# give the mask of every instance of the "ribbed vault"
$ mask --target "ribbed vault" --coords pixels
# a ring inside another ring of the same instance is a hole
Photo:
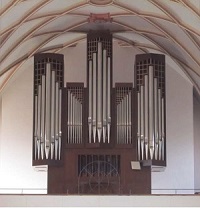
[[[18,69],[30,58],[36,53],[41,52],[53,52],[58,53],[65,48],[85,40],[86,34],[89,30],[107,29],[111,30],[116,41],[123,46],[130,46],[135,47],[142,53],[154,52],[159,53],[164,53],[168,58],[167,60],[180,70],[193,84],[198,92],[200,92],[200,0],[61,0],[0,0],[1,11],[0,28],[0,89],[2,90],[5,85]],[[110,13],[110,21],[97,21],[91,22],[89,18],[91,14],[103,14]]]

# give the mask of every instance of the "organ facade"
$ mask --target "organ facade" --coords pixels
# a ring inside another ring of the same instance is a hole
[[[87,36],[87,66],[85,66],[87,75],[87,84],[85,88],[84,83],[70,82],[64,84],[64,70],[63,55],[57,54],[39,54],[35,55],[34,66],[34,109],[33,142],[33,166],[48,165],[48,194],[151,194],[151,171],[159,169],[166,166],[166,131],[165,122],[166,118],[165,111],[165,59],[164,55],[156,54],[142,54],[136,56],[135,67],[135,83],[113,83],[113,42],[112,34],[107,31],[91,31]]]

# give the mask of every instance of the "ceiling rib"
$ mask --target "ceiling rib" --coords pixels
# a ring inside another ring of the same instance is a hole
[[[154,26],[162,32],[167,37],[173,42],[174,42],[178,45],[177,46],[181,47],[196,64],[200,67],[200,62],[198,62],[188,50],[187,48],[186,48],[180,43],[162,27],[156,23],[154,21],[142,16],[143,19],[147,21],[152,25]],[[128,8],[124,7],[130,11],[128,12],[133,12],[134,15],[137,12],[133,11],[131,10],[133,9]],[[120,4],[120,5],[117,3],[118,6],[122,7],[125,5]],[[192,70],[194,71],[198,74],[194,69]],[[199,73],[200,75],[200,72]]]
[[[196,8],[190,4],[191,3],[187,0],[180,0],[181,3],[190,10],[200,19],[200,11],[196,10],[198,9]],[[199,6],[200,8],[200,4],[199,2]]]
[[[157,1],[158,0],[151,1],[153,0],[147,0],[150,2],[155,5],[155,6],[161,10],[178,26],[180,25],[180,21],[170,12],[170,10],[165,7],[162,3]],[[181,27],[179,27],[182,31],[191,41],[192,42],[193,42],[198,49],[200,49],[199,46],[195,40],[189,33],[189,32]]]
[[[173,21],[171,21],[171,20],[157,15],[153,16],[152,14],[152,16],[148,14],[143,13],[139,13],[139,12],[134,10],[131,8],[126,7],[124,4],[118,2],[114,2],[113,5],[115,5],[115,6],[120,8],[126,10],[129,14],[136,15],[144,19],[149,17],[165,20],[173,23]],[[179,26],[198,36],[200,36],[200,35],[198,31],[193,29],[189,27],[183,23],[179,23]]]
[[[3,8],[2,9],[0,12],[0,15],[1,17],[11,9],[19,2],[22,0],[12,0],[14,1],[10,1],[10,3],[6,6]]]
[[[46,0],[42,1],[42,3],[38,4],[33,8],[26,13],[23,17],[23,18],[13,25],[11,26],[0,34],[3,35],[7,33],[8,33],[6,37],[2,42],[0,46],[1,48],[5,43],[11,36],[22,24],[26,22],[26,20],[34,14],[40,9],[50,3],[53,0]]]

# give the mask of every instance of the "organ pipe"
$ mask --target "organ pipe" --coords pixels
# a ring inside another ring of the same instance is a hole
[[[96,131],[97,127],[96,122],[96,105],[97,101],[96,98],[97,100],[96,92],[97,94],[96,85],[96,79],[97,81],[96,74],[97,69],[96,66],[96,53],[93,53],[93,141],[95,144],[96,140]]]
[[[141,147],[140,148],[141,144],[140,145],[141,141],[141,99],[140,92],[137,93],[138,108],[138,124],[137,139],[137,143],[138,157],[139,161],[140,159],[140,153],[141,155],[140,151]]]
[[[149,144],[149,88],[150,90],[149,85],[148,77],[146,74],[144,77],[145,86],[143,87],[145,87],[144,92],[145,93],[144,96],[144,107],[145,105],[144,113],[145,117],[144,115],[145,123],[144,121],[145,131],[144,139],[145,155],[146,159],[148,159],[148,152],[149,148],[148,150]]]
[[[149,66],[149,146],[150,154],[150,158],[153,159],[154,151],[154,85],[153,80],[154,82],[154,77],[153,66]]]
[[[98,139],[99,143],[101,142],[102,126],[102,106],[103,108],[102,103],[102,43],[100,42],[98,42],[98,82],[97,80],[98,85],[98,89],[97,94],[98,94],[97,101],[98,99],[97,104],[98,104],[97,111],[97,123]]]
[[[106,56],[106,50],[103,50],[103,141],[105,144],[106,140],[106,135],[107,123],[107,119],[106,115],[107,111],[106,105],[107,97],[107,70],[106,63],[107,65]]]
[[[141,158],[143,161],[144,157],[144,86],[141,86]]]
[[[159,145],[159,160],[161,160],[161,154],[162,140],[162,133],[161,129],[162,123],[161,124],[162,120],[162,116],[161,111],[162,113],[161,100],[161,89],[158,89],[158,121],[159,119],[158,126],[158,131]]]
[[[89,143],[93,142],[92,141],[91,139],[92,131],[92,62],[90,59],[89,64],[89,115],[88,119],[89,129]]]
[[[154,110],[155,108],[154,113],[154,119],[155,123],[154,128],[155,135],[154,133],[155,137],[155,158],[157,161],[158,157],[158,145],[159,147],[158,143],[159,145],[158,134],[158,85],[157,78],[154,78]]]
[[[106,122],[108,122],[107,127],[107,134],[108,144],[110,141],[110,136],[111,120],[111,101],[110,103],[111,97],[111,92],[110,94],[111,86],[111,61],[109,56],[107,62],[108,63],[107,70],[108,73],[107,78],[107,117],[108,121]]]

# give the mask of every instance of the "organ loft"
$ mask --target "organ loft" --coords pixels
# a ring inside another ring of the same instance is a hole
[[[166,144],[165,85],[165,56],[160,54],[144,54],[136,55],[135,59],[134,74],[135,83],[113,83],[113,73],[115,73],[113,66],[113,42],[112,34],[108,31],[90,31],[87,36],[87,66],[83,66],[87,75],[87,82],[85,88],[84,83],[76,82],[72,82],[64,83],[64,57],[60,54],[51,54],[47,53],[36,54],[34,58],[34,110],[33,133],[33,166],[40,166],[44,165],[48,166],[47,172],[48,178],[48,194],[114,194],[118,195],[137,194],[151,194],[151,171],[158,171],[166,166]]]

